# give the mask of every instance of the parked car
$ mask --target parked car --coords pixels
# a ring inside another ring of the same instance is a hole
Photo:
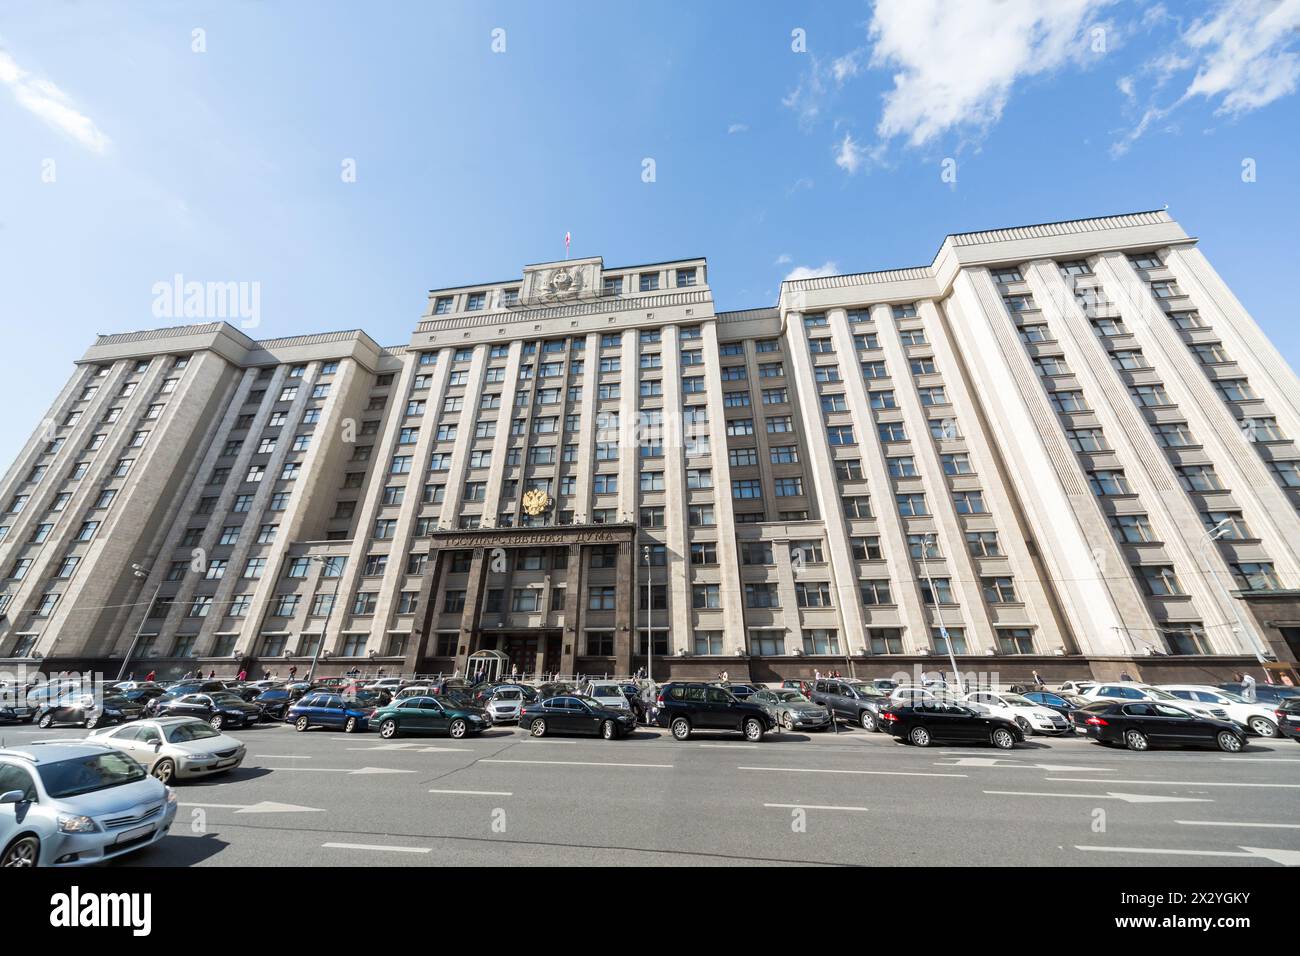
[[[314,726],[341,729],[348,733],[367,730],[371,709],[355,706],[339,694],[318,692],[310,694],[295,702],[289,707],[286,717],[286,722],[292,723],[297,731],[303,732]]]
[[[1224,720],[1230,719],[1226,710],[1218,705],[1181,699],[1153,685],[1130,682],[1112,682],[1099,684],[1085,691],[1082,696],[1091,700],[1135,701],[1140,700],[1159,701],[1177,706],[1194,714],[1211,719]]]
[[[824,706],[831,714],[833,719],[842,719],[858,725],[868,731],[879,731],[879,712],[890,703],[890,696],[873,684],[862,681],[843,679],[823,679],[815,681],[813,692],[809,696],[812,702]]]
[[[169,700],[161,699],[157,702],[153,716],[196,717],[205,720],[217,731],[227,727],[253,727],[260,721],[262,712],[260,708],[227,691],[207,693],[193,693]]]
[[[1207,685],[1165,684],[1159,687],[1181,701],[1212,706],[1216,711],[1222,709],[1229,720],[1244,727],[1256,736],[1270,738],[1278,736],[1279,728],[1276,717],[1276,705],[1258,701],[1249,701],[1235,693]]]
[[[1270,684],[1258,683],[1248,690],[1247,685],[1242,683],[1223,683],[1216,686],[1221,689],[1234,693],[1248,700],[1252,693],[1255,700],[1272,704],[1276,704],[1291,700],[1300,699],[1300,688],[1284,684]]]
[[[1063,716],[1069,726],[1069,732],[1073,734],[1078,732],[1071,715],[1076,710],[1091,703],[1088,699],[1069,692],[1054,692],[1042,690],[1030,690],[1023,693],[1024,697],[1036,703],[1055,711]]]
[[[152,702],[165,694],[164,688],[157,685],[144,685],[140,687],[120,689],[115,694],[138,705],[146,711]]]
[[[725,689],[738,699],[743,701],[749,699],[759,688],[751,684],[736,682],[720,682],[715,686],[719,686]]]
[[[880,715],[882,728],[902,742],[923,747],[938,743],[984,742],[1000,749],[1011,749],[1025,739],[1023,731],[1014,721],[990,714],[980,713],[966,706],[946,701],[921,699],[913,703],[900,703],[889,706]]]
[[[828,708],[811,700],[796,690],[785,688],[776,690],[760,689],[750,698],[750,702],[755,703],[764,708],[783,730],[810,729],[824,731],[832,726],[832,716]]]
[[[369,722],[378,727],[380,736],[389,739],[404,734],[445,734],[454,739],[461,739],[467,735],[480,733],[490,725],[481,711],[467,709],[451,698],[428,695],[403,698],[377,710],[370,716]]]
[[[781,682],[781,689],[787,689],[794,690],[811,699],[816,681],[809,679],[786,679]]]
[[[397,692],[402,686],[404,682],[400,677],[384,677],[373,681],[367,682],[362,685],[362,689],[369,690],[383,690],[392,694]]]
[[[518,688],[510,687],[501,687],[488,700],[485,708],[493,724],[506,723],[518,723],[521,710],[525,703],[522,693]]]
[[[0,867],[75,866],[97,863],[143,849],[165,838],[178,811],[174,791],[150,775],[131,757],[95,743],[36,743],[0,750]]]
[[[144,707],[121,696],[107,696],[100,699],[89,693],[77,693],[60,699],[41,708],[37,713],[36,720],[37,726],[44,729],[56,725],[77,725],[92,729],[102,724],[115,724],[140,718],[144,713]]]
[[[741,733],[751,742],[761,741],[766,733],[776,728],[776,720],[759,704],[740,700],[724,688],[709,684],[692,682],[670,682],[661,688],[657,699],[655,718],[658,725],[670,728],[674,739],[681,741],[687,740],[695,732],[721,730]]]
[[[1229,721],[1202,717],[1180,707],[1157,700],[1124,701],[1120,700],[1100,700],[1083,708],[1073,714],[1075,722],[1090,738],[1107,745],[1122,745],[1133,751],[1146,751],[1152,746],[1211,746],[1229,753],[1239,752],[1246,744],[1246,733],[1237,725]]]
[[[1284,736],[1300,742],[1300,698],[1292,698],[1277,705],[1275,713],[1280,733]]]
[[[165,783],[227,772],[238,767],[245,757],[245,747],[240,741],[215,729],[206,721],[193,717],[163,717],[95,731],[86,739],[126,753],[142,765],[153,776]]]
[[[27,705],[25,698],[19,693],[5,691],[0,693],[0,722],[30,723],[36,719],[36,710]]]
[[[283,721],[289,707],[296,698],[291,690],[285,687],[275,687],[265,690],[250,702],[260,709],[260,721]]]
[[[1059,685],[1058,692],[1084,696],[1086,691],[1090,688],[1097,686],[1099,682],[1094,680],[1067,680]]]
[[[619,686],[630,709],[638,723],[648,723],[648,708],[647,699],[643,694],[642,688],[632,682]]]
[[[604,706],[617,710],[631,711],[631,705],[623,688],[619,683],[611,681],[592,681],[587,683],[582,695],[596,700]]]
[[[966,696],[964,703],[976,711],[989,713],[1016,723],[1027,737],[1031,732],[1046,735],[1062,735],[1071,731],[1067,719],[1056,711],[1038,704],[1019,694],[978,691]]]
[[[189,694],[226,692],[226,685],[224,681],[212,680],[195,681],[191,680],[178,682],[167,686],[164,693],[150,702],[146,707],[147,715],[152,716],[160,712],[160,707],[166,702],[178,699]]]
[[[597,735],[609,740],[624,736],[636,729],[636,722],[629,710],[617,710],[605,706],[595,699],[576,695],[563,695],[526,704],[520,712],[519,725],[526,728],[532,737],[541,737],[551,733],[565,733]]]

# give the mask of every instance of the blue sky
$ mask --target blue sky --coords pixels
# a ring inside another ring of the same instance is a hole
[[[1169,206],[1295,367],[1300,353],[1292,283],[1300,261],[1300,125],[1295,92],[1300,73],[1300,0],[1228,0],[1166,5],[1136,0],[921,0],[800,4],[720,0],[663,3],[329,2],[6,2],[0,9],[0,315],[7,345],[0,357],[0,462],[12,459],[96,333],[156,327],[153,286],[180,272],[187,280],[260,284],[260,338],[359,326],[384,344],[406,343],[431,287],[510,278],[526,263],[562,257],[564,232],[573,232],[573,256],[600,255],[611,265],[706,255],[719,309],[772,304],[783,276],[821,270],[847,272],[928,263],[946,233]],[[945,159],[955,161],[956,182],[942,180]],[[654,181],[642,180],[645,159],[654,160]]]

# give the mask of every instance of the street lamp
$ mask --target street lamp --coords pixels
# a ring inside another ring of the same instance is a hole
[[[1210,544],[1220,539],[1233,529],[1233,522],[1231,518],[1225,518],[1206,531],[1201,540],[1201,554],[1208,572],[1221,592],[1224,599],[1232,610],[1235,622],[1231,627],[1239,642],[1243,630],[1247,633],[1254,648],[1254,653],[1259,663],[1265,663],[1269,660],[1262,648],[1262,644],[1254,630],[1245,623],[1235,601],[1230,595],[1210,557]]]
[[[942,613],[940,601],[931,576],[928,569],[927,554],[931,543],[935,538],[934,532],[927,532],[922,538],[921,557],[923,574],[926,579],[935,609],[935,613],[940,633],[945,645],[953,670],[953,674],[959,690],[964,690],[953,652],[951,640],[942,619]]]
[[[132,642],[124,658],[117,678],[119,682],[125,678],[128,666],[137,648],[145,624],[161,590],[162,582],[160,581],[143,613]],[[132,563],[131,568],[133,576],[144,581],[150,573],[150,569],[139,564]]]
[[[314,677],[314,672],[317,665],[328,634],[328,627],[341,585],[342,575],[340,571],[322,628],[320,636],[315,645],[311,665],[306,680],[310,683]],[[334,557],[327,557],[319,555],[311,555],[308,560],[322,564],[322,574],[333,567]]]
[[[652,595],[651,560],[652,550],[650,545],[643,545],[643,553],[647,570],[646,581],[647,594],[646,629],[647,679],[653,683],[653,646],[652,621]]]

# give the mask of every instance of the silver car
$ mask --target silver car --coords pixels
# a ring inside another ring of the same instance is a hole
[[[824,706],[814,703],[798,691],[786,688],[774,690],[762,689],[751,696],[750,702],[757,703],[765,709],[779,724],[783,730],[806,729],[824,730],[831,726],[831,718],[829,710]]]
[[[130,756],[92,742],[50,742],[0,749],[0,867],[79,866],[101,862],[153,845],[167,836],[178,809],[174,790],[150,776]]]
[[[144,720],[116,727],[105,728],[90,735],[87,739],[127,753],[147,769],[150,774],[165,783],[178,779],[196,778],[230,771],[241,765],[246,753],[245,746],[237,739],[214,729],[207,722],[195,717],[165,717]]]
[[[505,688],[495,692],[488,702],[486,709],[493,724],[518,722],[521,709],[524,704],[522,691],[512,688]]]

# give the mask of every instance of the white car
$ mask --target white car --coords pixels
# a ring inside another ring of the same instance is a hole
[[[1226,711],[1228,719],[1241,725],[1257,736],[1268,738],[1279,736],[1275,706],[1255,701],[1249,701],[1237,694],[1210,686],[1202,685],[1166,685],[1158,686],[1185,703],[1203,704]]]
[[[616,710],[630,711],[631,707],[619,683],[615,682],[603,682],[591,681],[584,690],[583,694],[596,700],[603,706]]]
[[[165,717],[135,721],[98,730],[87,737],[87,742],[94,742],[128,754],[144,767],[151,775],[165,783],[172,783],[179,779],[194,778],[230,771],[240,766],[246,754],[245,746],[239,740],[214,729],[204,720],[193,717]]]
[[[364,684],[362,689],[367,690],[383,690],[393,693],[397,691],[402,686],[403,682],[401,678],[393,677],[386,677]]]
[[[966,705],[979,712],[1013,721],[1027,734],[1061,735],[1070,731],[1070,725],[1062,714],[1056,711],[1038,704],[1018,694],[980,691],[968,695],[962,700]]]
[[[437,696],[433,687],[429,685],[409,685],[398,690],[393,696],[393,702],[404,700],[411,697],[420,697]]]
[[[906,705],[924,701],[932,701],[937,700],[936,694],[929,690],[913,686],[902,686],[894,689],[889,696],[891,704],[899,704]]]
[[[1087,690],[1097,686],[1098,682],[1087,680],[1069,680],[1062,683],[1057,690],[1060,692],[1074,694],[1082,696]]]
[[[1081,692],[1081,696],[1091,700],[1108,700],[1129,701],[1152,700],[1175,705],[1197,716],[1219,720],[1230,720],[1228,713],[1222,706],[1179,698],[1155,686],[1133,682],[1112,682],[1099,684]]]

